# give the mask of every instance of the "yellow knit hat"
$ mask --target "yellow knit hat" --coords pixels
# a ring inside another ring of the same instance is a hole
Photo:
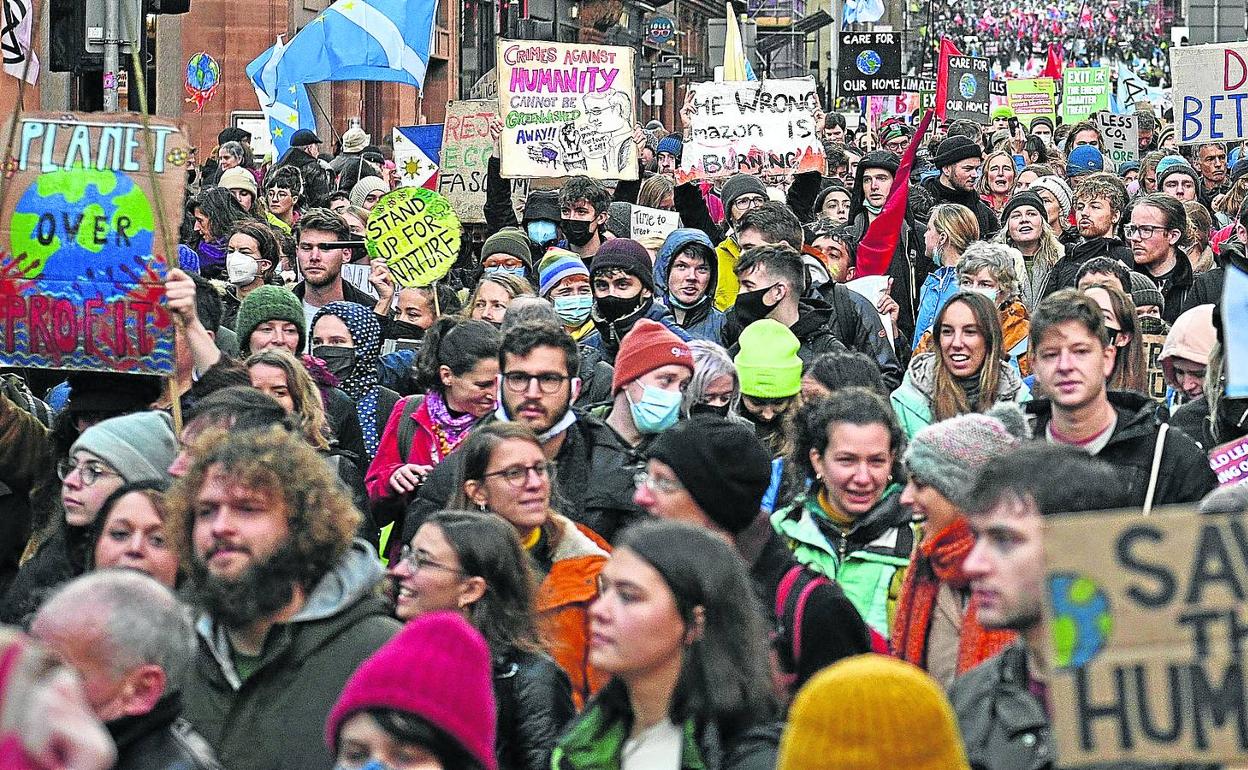
[[[917,667],[883,655],[865,654],[841,660],[816,674],[798,693],[789,712],[789,721],[782,738],[777,770],[814,770],[822,767],[849,770],[969,770],[955,715],[939,685]]]

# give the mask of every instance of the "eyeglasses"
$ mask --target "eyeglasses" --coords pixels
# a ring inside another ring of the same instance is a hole
[[[529,388],[531,382],[536,381],[541,392],[548,395],[556,393],[565,381],[571,380],[569,376],[551,373],[531,374],[524,372],[512,371],[503,374],[503,380],[509,390],[516,393],[525,393]]]
[[[555,470],[555,463],[548,461],[528,466],[514,466],[502,470],[484,474],[482,478],[499,477],[513,487],[520,488],[528,478],[530,473],[534,473],[539,480],[548,480]]]
[[[658,478],[643,470],[634,474],[634,483],[637,488],[645,487],[651,490],[666,494],[673,494],[684,490],[684,486],[675,480],[664,478]]]
[[[891,151],[904,151],[907,147],[909,143],[909,138],[900,138],[902,139],[890,140],[884,144],[884,148]]]
[[[1144,225],[1128,224],[1124,226],[1124,233],[1127,238],[1134,238],[1139,235],[1142,239],[1147,239],[1151,238],[1158,232],[1164,232],[1173,229],[1162,226],[1152,225]]]
[[[758,195],[748,195],[737,198],[732,205],[735,207],[739,207],[742,209],[751,209],[755,207],[763,205],[767,199]]]
[[[101,463],[96,461],[85,461],[80,463],[69,457],[58,462],[57,469],[58,476],[63,482],[73,471],[78,470],[80,479],[83,486],[92,486],[100,477],[107,476],[121,476]]]
[[[425,569],[436,569],[460,575],[467,575],[464,570],[441,564],[415,550],[409,545],[404,545],[400,552],[399,562],[405,563],[412,571],[419,571]]]

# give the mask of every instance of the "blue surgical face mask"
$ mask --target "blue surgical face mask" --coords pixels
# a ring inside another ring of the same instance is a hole
[[[682,394],[678,391],[670,391],[643,385],[643,393],[640,401],[634,402],[626,389],[626,397],[629,401],[631,415],[635,426],[640,433],[654,434],[663,432],[674,425],[678,420]]]
[[[579,327],[588,319],[592,308],[593,298],[589,295],[580,295],[576,296],[558,297],[553,298],[554,310],[565,327]]]
[[[485,268],[483,272],[485,275],[496,274],[509,274],[517,278],[527,280],[524,268],[520,267],[492,266]]]
[[[535,243],[539,245],[545,245],[557,239],[557,228],[555,223],[547,220],[536,220],[529,222],[526,226],[526,231],[529,238]]]
[[[372,759],[366,764],[359,768],[359,770],[396,770],[379,759]],[[336,765],[335,770],[349,770],[346,764],[341,764]]]

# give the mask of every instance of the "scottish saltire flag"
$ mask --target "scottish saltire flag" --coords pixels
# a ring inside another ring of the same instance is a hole
[[[441,149],[444,124],[434,124],[402,127],[396,127],[393,131],[393,157],[399,176],[399,186],[412,187],[424,187],[437,192]]]
[[[882,0],[846,0],[843,12],[843,24],[871,22],[877,22],[884,16],[885,8]]]
[[[430,53],[437,0],[337,0],[285,45],[280,41],[247,66],[247,73],[257,90],[279,156],[287,150],[292,133],[300,128],[315,128],[315,121],[305,85],[310,83],[351,80],[400,82],[419,87],[423,85]]]

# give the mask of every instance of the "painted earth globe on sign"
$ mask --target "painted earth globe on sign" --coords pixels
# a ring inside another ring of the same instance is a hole
[[[882,66],[882,61],[880,56],[876,50],[864,50],[856,58],[856,67],[862,75],[872,76],[879,72]]]
[[[44,173],[19,197],[11,223],[10,246],[26,278],[42,278],[41,291],[52,296],[81,297],[98,295],[107,301],[124,296],[153,254],[155,224],[152,206],[145,193],[122,172],[78,168]],[[58,291],[58,281],[67,287]],[[94,290],[86,288],[85,284],[94,284]]]
[[[1085,666],[1106,646],[1113,628],[1113,621],[1109,600],[1097,584],[1088,578],[1072,573],[1057,573],[1049,577],[1048,586],[1054,616],[1052,630],[1055,654],[1054,664],[1061,668]]]
[[[978,89],[978,80],[973,74],[967,73],[962,75],[959,81],[959,92],[964,99],[970,99],[974,97]]]
[[[214,58],[203,52],[192,55],[188,61],[186,76],[187,83],[193,88],[204,91],[212,90],[220,81],[220,65]]]

